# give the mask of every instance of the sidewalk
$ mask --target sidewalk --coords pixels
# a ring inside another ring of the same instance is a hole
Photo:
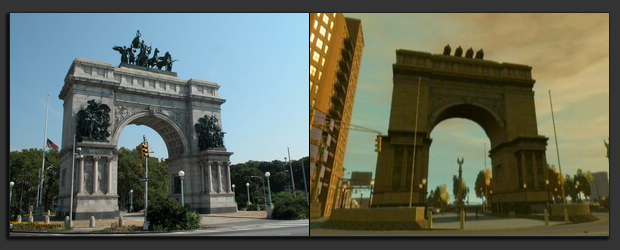
[[[240,211],[236,213],[210,214],[201,214],[201,228],[210,227],[212,228],[225,226],[229,224],[258,221],[267,219],[266,211]],[[75,220],[73,229],[63,233],[88,233],[105,229],[114,226],[118,226],[119,219],[118,217],[114,219],[95,219],[95,227],[90,227],[90,220]],[[142,227],[144,224],[144,214],[141,212],[129,213],[125,212],[121,212],[120,215],[123,216],[124,222],[123,220],[124,225],[133,225]],[[64,221],[50,221],[53,223],[64,223]],[[42,222],[41,221],[35,219],[35,222]],[[130,232],[133,233],[142,233],[139,231],[137,232]]]

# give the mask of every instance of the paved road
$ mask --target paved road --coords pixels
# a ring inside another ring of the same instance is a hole
[[[549,226],[545,226],[543,221],[511,218],[494,218],[488,217],[484,218],[480,217],[478,221],[474,221],[476,217],[468,216],[464,231],[460,229],[458,222],[450,221],[455,219],[447,215],[443,217],[439,216],[434,224],[434,230],[394,231],[376,231],[354,230],[339,230],[319,228],[315,225],[311,226],[310,235],[313,236],[598,236],[609,237],[609,213],[592,213],[600,220],[592,222],[575,224],[567,224],[555,222]]]

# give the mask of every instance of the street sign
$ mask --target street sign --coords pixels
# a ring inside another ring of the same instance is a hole
[[[140,182],[144,182],[149,181],[149,178],[140,178],[139,180]]]

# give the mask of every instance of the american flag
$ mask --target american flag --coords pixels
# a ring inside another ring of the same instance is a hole
[[[52,149],[56,151],[60,150],[59,149],[57,145],[51,141],[52,140],[47,139],[47,143],[46,145],[47,147]]]

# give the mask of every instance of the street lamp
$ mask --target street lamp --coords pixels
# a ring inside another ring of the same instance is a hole
[[[133,196],[133,190],[130,190],[130,209],[129,207],[130,212],[133,212],[133,207],[132,203],[133,199],[132,196],[133,198],[132,194]]]
[[[424,187],[426,183],[426,179],[424,177],[422,180],[422,183],[419,184],[420,192],[420,204],[422,204],[423,200],[423,196],[427,195],[426,194],[422,192],[423,188]]]
[[[265,172],[265,176],[267,179],[268,190],[269,206],[272,207],[273,205],[271,198],[270,188],[270,184],[269,180],[270,174],[269,172]]]
[[[526,213],[528,213],[528,212],[529,208],[528,210],[527,199],[527,191],[526,187],[527,189],[527,185],[525,182],[523,186],[524,187],[525,195],[525,201],[526,209]]]
[[[295,187],[294,183],[294,179],[293,175],[292,166],[289,158],[289,164],[291,175],[292,191],[295,198],[296,196]],[[285,162],[286,164],[287,157],[284,157]]]
[[[550,202],[551,202],[549,190],[549,180],[545,180],[547,190],[548,194],[548,199],[547,203],[549,207]],[[549,209],[550,211],[550,208]]]
[[[12,191],[13,187],[15,184],[12,180],[10,183],[10,199],[9,206],[11,205],[12,195]]]
[[[363,200],[363,196],[364,192],[360,192],[361,195],[360,198],[361,196],[360,201],[360,208],[362,208]]]
[[[73,227],[73,195],[74,197],[73,189],[73,185],[75,177],[74,169],[75,163],[75,158],[82,159],[85,157],[81,153],[81,148],[79,147],[75,148],[76,142],[76,135],[74,132],[73,145],[72,163],[71,176],[71,180],[70,197],[70,201],[69,208],[70,206],[69,221],[69,227]]]
[[[183,172],[182,170],[178,172],[179,178],[180,176],[181,186],[181,205],[184,206],[184,199],[183,190],[184,192],[183,188],[184,184],[183,186],[184,174],[185,176],[184,170]]]
[[[246,183],[247,191],[248,200],[247,203],[248,206],[251,205],[250,198],[249,188],[250,184],[248,183]]]
[[[232,184],[232,190],[234,194],[235,192],[235,184]]]

